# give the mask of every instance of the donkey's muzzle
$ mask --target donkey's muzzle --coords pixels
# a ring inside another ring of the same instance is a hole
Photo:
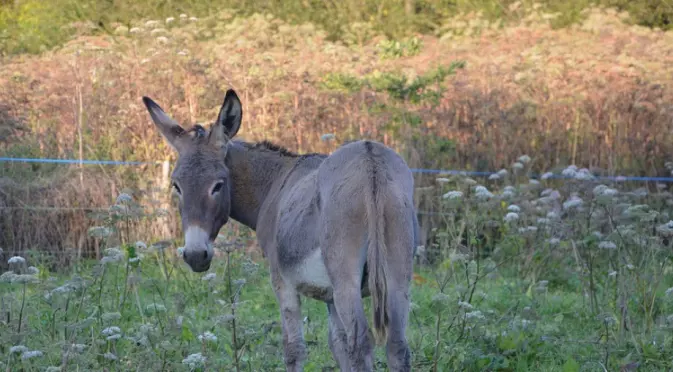
[[[186,231],[185,238],[185,248],[183,256],[184,261],[187,263],[194,272],[202,272],[207,271],[210,267],[213,256],[213,249],[210,243],[208,233],[199,227],[190,226]]]

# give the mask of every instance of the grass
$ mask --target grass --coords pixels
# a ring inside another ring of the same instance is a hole
[[[437,177],[434,200],[442,211],[429,245],[419,248],[412,289],[412,304],[408,332],[416,371],[474,370],[541,371],[663,370],[673,368],[673,254],[668,240],[673,234],[673,222],[669,222],[673,195],[659,186],[654,191],[592,181],[585,171],[570,167],[561,172],[570,179],[556,181],[547,174],[541,182],[527,178],[531,159],[524,155],[515,166],[482,184],[463,176]],[[261,258],[250,233],[233,234],[234,222],[221,230],[214,265],[206,275],[193,273],[174,253],[179,240],[148,243],[137,240],[133,222],[148,217],[129,194],[122,194],[89,234],[103,243],[104,255],[100,261],[79,261],[69,268],[55,269],[37,253],[24,259],[7,257],[10,270],[0,276],[0,358],[8,370],[207,370],[284,371],[278,308],[270,284],[266,262]],[[336,369],[327,344],[326,310],[323,303],[303,299],[304,331],[309,351],[306,371]],[[385,368],[385,355],[380,348],[376,353],[377,368]],[[105,248],[109,242],[119,242],[116,248]]]

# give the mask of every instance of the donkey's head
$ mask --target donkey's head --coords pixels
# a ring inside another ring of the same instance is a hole
[[[235,136],[241,124],[242,112],[240,100],[233,90],[228,90],[216,121],[211,127],[209,131],[198,125],[189,130],[184,129],[164,112],[161,107],[148,97],[142,98],[154,123],[163,136],[178,154],[178,158],[171,176],[173,190],[179,197],[179,209],[185,236],[184,259],[194,272],[202,272],[209,269],[214,252],[212,244],[220,229],[228,220],[230,212],[231,184],[229,170],[225,164],[225,158],[230,139]]]

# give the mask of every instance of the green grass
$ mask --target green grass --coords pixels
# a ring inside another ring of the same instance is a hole
[[[515,371],[602,371],[637,365],[641,371],[668,370],[673,367],[673,257],[666,237],[673,235],[673,222],[669,222],[673,195],[659,187],[652,191],[603,185],[587,180],[529,181],[526,172],[531,158],[523,157],[511,169],[488,181],[490,190],[465,177],[437,178],[437,200],[442,210],[431,245],[420,249],[411,291],[412,304],[408,328],[414,371],[486,370]],[[270,283],[267,264],[240,249],[250,237],[234,236],[227,227],[216,244],[219,254],[207,275],[193,273],[173,252],[170,243],[149,244],[133,240],[132,221],[148,217],[124,193],[99,226],[89,233],[105,242],[112,236],[120,237],[121,247],[105,249],[105,256],[98,262],[78,262],[72,267],[49,271],[49,262],[38,253],[28,256],[25,263],[10,258],[9,269],[0,278],[0,369],[34,371],[67,366],[67,370],[190,370],[187,361],[205,356],[205,365],[194,364],[192,370],[225,370],[284,371],[279,311]],[[304,331],[309,352],[306,371],[334,370],[336,366],[327,345],[326,305],[313,300],[303,299]],[[376,366],[385,368],[384,348],[376,349]],[[563,174],[586,174],[568,167]]]
[[[207,358],[207,370],[233,370],[231,306],[226,258],[218,258],[210,272],[217,274],[213,280],[204,280],[171,255],[162,260],[160,251],[146,252],[138,265],[130,265],[128,278],[133,284],[123,291],[127,276],[125,260],[100,266],[89,262],[71,274],[54,274],[41,270],[39,282],[27,284],[24,311],[20,313],[23,285],[3,283],[0,287],[4,305],[1,324],[0,351],[12,369],[41,370],[47,366],[59,366],[72,343],[86,345],[83,352],[69,354],[67,363],[72,370],[76,364],[82,370],[120,369],[145,370],[188,370],[182,362],[189,354],[200,353]],[[499,275],[484,280],[478,287],[470,309],[459,309],[455,294],[457,285],[449,284],[445,289],[446,297],[438,295],[438,285],[431,280],[434,274],[421,269],[412,290],[413,309],[408,328],[415,370],[431,370],[433,364],[438,316],[440,325],[439,370],[480,370],[487,368],[506,370],[567,370],[564,364],[583,365],[590,370],[605,358],[612,344],[604,344],[605,323],[588,312],[581,295],[570,289],[556,288],[527,292],[525,283],[515,275]],[[257,265],[238,252],[231,255],[232,284],[237,296],[235,314],[237,342],[243,345],[239,352],[241,370],[260,371],[282,370],[282,341],[278,310],[265,264]],[[336,367],[327,345],[326,307],[318,301],[304,300],[305,336],[309,351],[306,371],[319,371],[326,367]],[[23,345],[30,350],[42,350],[43,356],[25,360],[10,352],[10,346]],[[65,286],[78,276],[86,283],[83,288],[62,293]],[[121,339],[107,341],[103,329],[119,326]],[[217,342],[201,342],[197,337],[205,332],[212,332],[217,338]],[[385,366],[384,350],[377,350],[377,365]],[[23,317],[23,328],[18,332],[18,317]],[[112,353],[118,360],[105,359],[106,353]]]

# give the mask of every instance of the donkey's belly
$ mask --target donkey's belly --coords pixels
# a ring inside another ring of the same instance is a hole
[[[320,248],[317,248],[299,263],[289,269],[285,275],[301,295],[318,300],[327,302],[332,300],[332,285],[325,266]]]
[[[318,248],[293,268],[288,270],[284,276],[294,285],[296,289],[301,295],[321,301],[328,302],[333,301],[333,288],[324,263],[321,250]],[[362,297],[367,297],[371,295],[368,286],[368,268],[365,262],[364,266],[361,287],[361,293]]]

